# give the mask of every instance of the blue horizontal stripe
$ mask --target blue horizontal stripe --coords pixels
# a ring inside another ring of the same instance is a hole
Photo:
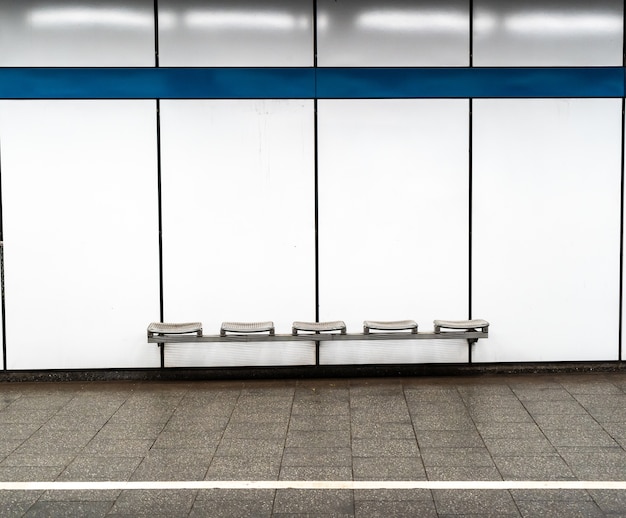
[[[621,67],[544,68],[295,68],[0,68],[0,98],[5,99],[287,99],[431,98],[484,98],[625,97],[625,69]]]
[[[315,94],[315,74],[313,68],[4,68],[0,68],[0,98],[9,99],[217,99],[248,98],[253,99],[278,98],[313,98]]]
[[[317,94],[319,98],[540,98],[565,97],[623,97],[625,89],[624,69],[620,67],[605,67],[601,68],[405,68],[319,69],[317,77]]]

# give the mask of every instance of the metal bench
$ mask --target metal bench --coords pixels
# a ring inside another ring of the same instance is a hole
[[[489,322],[479,319],[469,320],[435,320],[433,332],[418,332],[418,325],[414,320],[386,321],[364,320],[362,333],[348,333],[344,321],[318,322],[294,321],[291,334],[276,334],[273,322],[223,322],[220,328],[220,333],[215,335],[203,335],[201,322],[183,323],[151,323],[148,327],[148,343],[155,343],[161,347],[161,356],[163,365],[163,346],[168,343],[263,342],[275,342],[314,341],[316,345],[316,365],[319,359],[319,343],[326,341],[391,340],[421,340],[462,339],[468,341],[469,361],[471,362],[472,345],[482,338],[488,338]]]

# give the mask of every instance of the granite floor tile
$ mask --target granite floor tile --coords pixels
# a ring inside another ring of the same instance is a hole
[[[277,480],[279,476],[281,461],[280,457],[272,456],[258,456],[248,455],[244,457],[214,457],[204,478],[207,480]]]
[[[572,472],[581,480],[624,480],[626,472],[626,452],[620,448],[559,448],[559,453],[564,460],[569,466]]]
[[[555,455],[557,451],[548,439],[544,438],[536,439],[530,439],[486,438],[484,442],[487,449],[492,456],[521,456],[529,454],[533,454],[540,455],[544,454]]]
[[[144,480],[203,480],[212,458],[207,452],[201,451],[173,450],[156,450],[152,449],[149,453],[141,462],[134,472],[132,473],[131,480],[139,481]]]
[[[48,518],[52,517],[59,518],[67,517],[104,518],[112,508],[113,502],[77,502],[55,501],[38,501],[31,506],[23,516],[26,518]]]
[[[430,501],[416,500],[392,501],[365,501],[355,502],[355,518],[371,518],[412,517],[434,518],[438,517],[434,502]]]
[[[352,455],[356,457],[408,457],[413,456],[418,457],[420,453],[415,439],[353,439],[352,444]]]
[[[354,499],[351,491],[341,490],[308,490],[286,489],[277,491],[274,503],[273,512],[278,515],[286,513],[309,514],[354,515]]]
[[[349,480],[353,480],[353,470],[351,466],[331,466],[327,467],[309,466],[281,466],[279,479],[287,481],[292,480],[304,480],[308,481],[315,480],[336,481]]]
[[[176,410],[163,429],[164,432],[198,432],[209,432],[222,433],[226,428],[230,419],[230,412],[228,415],[198,414],[191,410],[180,411]]]
[[[52,453],[50,454],[40,454],[28,453],[24,454],[14,453],[7,456],[0,464],[1,467],[12,466],[16,467],[23,466],[46,467],[64,467],[70,464],[77,456],[73,454]]]
[[[455,490],[434,490],[433,495],[437,512],[441,515],[464,515],[497,516],[521,516],[516,505],[508,491],[496,490],[467,490],[463,491]]]
[[[110,457],[79,455],[74,461],[65,468],[58,478],[59,481],[91,481],[128,480],[133,473],[142,461],[142,457]]]
[[[320,401],[326,400],[330,402],[350,402],[350,392],[348,389],[342,390],[331,387],[308,387],[298,386],[295,391],[293,398],[294,401],[301,401],[306,402],[311,400]]]
[[[289,430],[350,430],[351,426],[350,416],[347,413],[346,415],[334,416],[326,416],[292,415],[289,424]]]
[[[404,422],[397,422],[393,421],[383,422],[374,422],[362,421],[358,423],[354,422],[351,428],[352,436],[355,439],[415,439],[415,431],[411,422],[408,419]]]
[[[319,401],[300,401],[294,402],[293,407],[291,411],[294,416],[299,415],[311,416],[316,415],[330,416],[339,415],[350,415],[350,406],[348,402],[342,401],[335,401],[321,400]]]
[[[560,518],[605,518],[605,514],[594,502],[580,501],[559,501],[555,502],[549,501],[537,501],[515,500],[522,516],[526,518],[544,517],[549,518],[557,516]]]
[[[602,378],[592,377],[594,378],[585,377],[577,379],[567,377],[563,377],[560,382],[564,389],[574,395],[584,394],[587,395],[600,395],[623,394],[624,392],[612,381],[608,378],[604,380]]]
[[[113,504],[117,499],[121,493],[121,490],[99,490],[55,490],[47,491],[41,495],[39,501],[69,501],[78,502],[105,501]]]
[[[70,453],[83,448],[93,439],[98,432],[97,430],[86,431],[82,430],[67,430],[69,431],[49,432],[37,432],[19,446],[15,451],[17,453],[38,453],[42,454],[61,453]]]
[[[424,401],[413,401],[409,400],[406,404],[412,415],[439,415],[443,414],[452,415],[467,415],[467,408],[464,402],[459,397],[458,401],[450,402]]]
[[[575,480],[576,476],[563,459],[557,455],[553,456],[544,455],[546,456],[529,455],[520,457],[504,456],[494,456],[493,459],[501,475],[504,480]]]
[[[350,448],[301,448],[289,447],[284,449],[284,453],[282,459],[282,466],[314,466],[323,467],[352,466],[352,452]]]
[[[589,414],[601,425],[604,426],[608,423],[615,423],[626,424],[626,408],[597,407],[594,407],[587,410]]]
[[[87,444],[83,449],[81,453],[92,455],[99,455],[107,457],[112,456],[132,457],[145,456],[155,442],[151,439],[108,439],[98,435]]]
[[[256,422],[253,426],[248,423],[235,424],[231,423],[224,429],[222,438],[225,440],[240,439],[284,439],[287,433],[290,424],[286,420],[282,422],[277,423],[273,422]]]
[[[619,513],[626,514],[626,491],[620,490],[589,490],[589,494],[593,500],[604,513],[608,515],[621,514]]]
[[[333,448],[340,447],[349,448],[351,445],[351,439],[349,430],[310,431],[294,430],[287,435],[285,446],[290,448],[303,447],[326,447]]]
[[[222,432],[218,431],[208,432],[205,431],[201,432],[193,431],[195,432],[182,431],[178,432],[170,431],[163,431],[158,436],[152,446],[153,449],[182,450],[195,450],[214,453],[222,437]]]
[[[622,408],[626,406],[626,393],[621,393],[619,394],[578,394],[573,397],[586,409],[601,408],[603,407],[616,409],[617,408]]]
[[[364,458],[354,457],[352,463],[354,480],[426,480],[426,473],[420,457],[394,457],[376,458],[370,457]]]
[[[572,430],[570,429],[599,430],[603,429],[597,421],[590,415],[587,413],[585,414],[549,415],[551,414],[533,415],[534,419],[537,424],[542,430],[559,429]]]
[[[10,440],[15,441],[20,439],[25,440],[34,434],[42,425],[38,423],[5,423],[0,421],[0,441]]]
[[[577,401],[573,399],[570,401],[561,400],[557,401],[525,401],[524,405],[529,413],[532,415],[558,415],[581,414],[586,414],[587,410]]]
[[[4,440],[0,440],[0,458],[4,458],[10,454],[16,451],[21,447],[25,440],[24,439],[10,440],[6,439]]]
[[[261,489],[252,488],[244,490],[238,489],[201,489],[197,491],[196,497],[196,501],[208,500],[215,501],[243,500],[264,501],[273,502],[276,490],[272,489]]]
[[[253,452],[257,456],[273,456],[280,457],[284,449],[284,439],[233,439],[229,440],[221,440],[215,454],[216,457],[229,456],[244,456]]]
[[[21,518],[28,509],[37,502],[43,492],[39,491],[0,491],[0,515],[4,518]]]
[[[115,516],[136,516],[147,517],[151,516],[179,518],[188,516],[194,503],[196,496],[196,490],[179,490],[175,491],[167,490],[126,490],[121,492],[110,511],[110,515]]]
[[[450,466],[461,467],[493,467],[494,463],[488,449],[484,448],[422,448],[421,453],[424,464],[427,467],[431,466],[444,467]]]
[[[547,440],[553,445],[557,447],[592,447],[619,448],[619,444],[607,433],[601,429],[595,429],[591,430],[571,428],[569,429],[548,429],[544,430]]]
[[[109,421],[95,436],[99,439],[142,440],[150,439],[155,440],[164,428],[166,422],[134,422],[130,421],[122,423]]]
[[[592,499],[590,493],[586,490],[580,490],[576,489],[572,490],[548,489],[514,489],[509,491],[515,501],[521,500],[528,501],[547,501],[551,502],[572,501],[591,501]]]
[[[540,428],[534,422],[520,423],[516,423],[512,425],[509,423],[477,423],[476,428],[482,437],[486,439],[489,438],[495,439],[499,438],[504,439],[531,439],[540,440],[545,439],[545,436]]]
[[[441,430],[456,431],[471,430],[475,428],[474,421],[468,416],[448,415],[444,414],[438,415],[417,415],[412,413],[411,416],[414,428],[421,430]]]
[[[534,420],[528,412],[524,410],[503,411],[497,408],[483,408],[483,409],[471,411],[471,418],[477,425],[483,423],[489,423],[493,424],[502,423],[509,425],[513,424],[522,423],[534,424]]]
[[[523,387],[525,388],[516,387],[512,388],[513,392],[520,401],[525,402],[530,402],[537,401],[541,402],[556,401],[566,401],[573,402],[574,399],[571,393],[560,385],[542,388],[538,387]]]
[[[235,500],[227,501],[219,500],[217,501],[205,500],[195,502],[188,516],[191,518],[204,518],[208,517],[215,518],[270,518],[272,515],[273,502],[258,502],[247,500]]]
[[[60,474],[64,470],[64,466],[0,466],[0,481],[14,481],[18,482],[25,481],[44,481],[46,482],[55,480]]]
[[[426,466],[426,472],[428,480],[445,481],[473,481],[477,480],[482,481],[494,481],[502,480],[502,477],[495,466],[480,467],[474,466],[447,466],[443,467],[435,466]]]
[[[432,502],[433,500],[431,491],[427,489],[359,489],[353,491],[355,503],[361,501],[414,501],[428,501]]]
[[[73,430],[90,432],[92,431],[96,432],[106,424],[110,417],[105,415],[78,415],[76,419],[71,418],[71,416],[57,414],[41,426],[37,433],[52,433],[65,432],[69,430]]]

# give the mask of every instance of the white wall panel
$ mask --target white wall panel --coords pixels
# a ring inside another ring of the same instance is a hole
[[[233,2],[226,0],[203,2],[195,0],[160,0],[159,5],[159,45],[161,66],[313,66],[313,9],[311,0],[250,0]]]
[[[621,100],[617,99],[559,100],[474,100],[474,201],[473,314],[491,322],[489,340],[479,342],[474,357],[478,362],[616,360],[618,355],[620,202]]]
[[[117,0],[81,0],[77,1],[61,0],[22,0],[18,1],[0,0],[0,66],[153,66],[155,62],[154,55],[154,9],[152,0],[135,0],[129,3]]]
[[[167,344],[165,350],[165,366],[170,367],[204,366],[235,367],[255,367],[295,365],[314,365],[316,355],[314,342],[285,342],[271,343],[267,342],[247,343],[227,342],[229,343],[181,344]]]
[[[313,101],[171,101],[163,102],[161,119],[165,320],[173,321],[200,320],[204,325],[205,333],[218,333],[221,321],[274,321],[278,333],[290,332],[293,320],[315,320],[314,258]],[[200,352],[196,360],[201,364],[204,360]]]
[[[423,330],[432,330],[432,320],[438,318],[467,318],[468,309],[468,102],[464,100],[362,100],[356,101],[319,101],[319,224],[320,260],[320,320],[344,320],[352,333],[361,330],[363,320],[415,319]],[[467,358],[466,347],[459,345],[455,357],[462,361]],[[407,353],[407,361],[415,361],[413,353]],[[363,356],[356,363],[371,363]]]
[[[48,369],[150,367],[158,366],[159,358],[155,347],[146,343],[145,330],[148,323],[158,318],[159,306],[155,105],[152,101],[4,101],[0,105],[0,125],[6,289],[7,368],[12,369]]]
[[[417,340],[413,341],[403,340],[384,340],[379,341],[365,341],[323,342],[320,348],[320,365],[381,364],[426,363],[463,363],[468,361],[468,346],[466,340]]]
[[[469,66],[469,3],[464,0],[419,1],[395,0],[384,2],[369,0],[318,0],[318,66]]]
[[[599,0],[592,2],[584,0],[505,0],[474,0],[474,66],[622,66],[623,42],[623,0]]]

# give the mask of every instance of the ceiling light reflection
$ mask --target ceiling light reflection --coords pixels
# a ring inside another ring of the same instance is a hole
[[[298,29],[308,28],[309,22],[307,17],[298,17],[285,12],[251,11],[225,11],[198,10],[187,12],[184,16],[184,24],[191,28],[210,29],[233,29],[256,30],[290,31]]]
[[[74,26],[92,27],[99,26],[117,28],[130,28],[149,29],[153,28],[153,13],[148,14],[141,11],[118,7],[51,7],[31,10],[27,12],[27,23],[38,28],[50,28]]]
[[[622,15],[589,13],[573,14],[541,12],[534,13],[522,13],[506,16],[504,24],[506,30],[526,35],[540,34],[544,36],[552,35],[556,36],[565,35],[571,35],[613,33],[621,32],[623,27],[623,20]]]
[[[356,20],[356,24],[359,28],[369,30],[394,31],[419,31],[440,32],[444,31],[467,32],[469,28],[469,17],[460,13],[443,11],[394,10],[376,10],[361,13]]]
[[[490,12],[483,11],[475,13],[473,27],[474,31],[482,33],[494,31],[498,24],[498,18],[494,14]]]

